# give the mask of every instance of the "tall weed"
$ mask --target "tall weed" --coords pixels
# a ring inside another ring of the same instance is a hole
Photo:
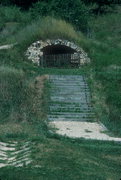
[[[17,33],[15,37],[15,41],[19,42],[19,43],[24,50],[33,42],[37,40],[43,39],[41,40],[50,39],[55,39],[59,38],[64,39],[71,40],[75,42],[75,41],[79,41],[80,38],[84,39],[84,38],[81,32],[80,36],[81,37],[79,37],[77,32],[74,30],[73,26],[68,23],[64,21],[59,19],[55,19],[51,17],[47,17],[43,18],[37,20],[39,21],[34,21],[34,22],[27,26],[19,32]]]

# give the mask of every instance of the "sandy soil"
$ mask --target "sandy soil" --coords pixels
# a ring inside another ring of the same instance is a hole
[[[55,128],[56,128],[56,132],[57,134],[73,138],[81,138],[97,140],[112,141],[114,141],[121,142],[121,138],[118,138],[112,137],[106,134],[107,129],[101,124],[100,124],[96,122],[82,122],[66,121],[53,121],[49,123],[51,124],[50,125]]]

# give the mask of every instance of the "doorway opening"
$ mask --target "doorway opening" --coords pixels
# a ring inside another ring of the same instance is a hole
[[[74,68],[79,67],[80,62],[80,58],[79,53],[75,52],[77,51],[75,50],[70,47],[63,45],[58,44],[56,45],[49,45],[45,47],[42,49],[43,55],[40,60],[40,66],[47,67],[55,67],[62,68],[66,67],[65,68],[69,67]]]

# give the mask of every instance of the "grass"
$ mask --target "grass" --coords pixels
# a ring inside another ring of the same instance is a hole
[[[1,45],[9,42],[8,41],[8,40],[10,36],[13,36],[29,22],[31,21],[31,16],[29,12],[23,12],[18,8],[14,6],[9,7],[5,6],[1,6],[0,4],[0,37],[1,37],[0,39],[0,43]]]
[[[90,46],[90,48],[89,52],[92,62],[91,66],[89,67],[88,76],[91,81],[90,83],[92,92],[93,103],[97,115],[97,119],[107,126],[106,127],[116,136],[121,136],[121,108],[120,99],[121,95],[120,90],[121,90],[120,85],[121,77],[120,79],[121,69],[121,63],[120,56],[121,58],[120,36],[120,29],[119,25],[120,19],[120,6],[119,6],[116,13],[109,14],[94,18],[90,24],[90,25],[92,32],[92,36],[89,42],[88,41],[88,46]]]
[[[63,20],[59,19],[55,19],[51,17],[45,17],[43,18],[39,18],[38,20],[34,21],[28,25],[16,34],[14,37],[10,38],[10,41],[18,42],[23,50],[25,51],[26,48],[32,43],[38,40],[39,39],[45,40],[46,39],[55,39],[59,38],[62,39],[73,40],[75,43],[76,41],[78,42],[79,37],[77,32],[74,30],[73,26]],[[82,38],[83,40],[84,36],[81,34],[83,33],[80,33],[80,39]],[[50,27],[52,28],[49,28]]]
[[[31,155],[33,159],[32,165],[30,167],[18,168],[9,167],[0,169],[0,178],[3,180],[44,179],[51,180],[76,180],[80,179],[93,180],[116,180],[121,178],[120,161],[121,148],[120,144],[110,142],[90,141],[80,139],[78,140],[66,138],[51,134],[47,125],[46,117],[47,111],[47,102],[49,94],[48,89],[48,84],[44,85],[41,75],[50,74],[77,75],[86,74],[90,82],[90,86],[93,93],[93,102],[98,120],[103,122],[115,135],[121,136],[121,128],[120,117],[121,111],[120,96],[120,75],[121,71],[120,66],[121,65],[120,60],[121,55],[119,38],[120,36],[120,27],[118,26],[120,19],[120,12],[111,16],[113,20],[107,15],[92,20],[91,28],[93,33],[92,35],[92,39],[88,39],[83,36],[82,33],[76,32],[72,26],[64,21],[47,17],[39,19],[35,23],[31,18],[31,23],[28,24],[25,18],[25,14],[10,14],[14,9],[10,8],[10,13],[7,13],[7,16],[2,23],[4,24],[1,31],[2,38],[0,41],[1,44],[13,42],[18,42],[19,44],[10,50],[1,50],[0,53],[0,140],[3,141],[14,140],[23,142],[28,141],[32,141],[32,151]],[[46,68],[44,69],[36,66],[27,60],[23,53],[31,43],[39,39],[46,39],[48,38],[60,38],[75,42],[86,50],[91,58],[91,64],[78,69],[68,69]],[[115,33],[115,40],[113,44],[113,27],[118,34]],[[15,15],[19,15],[16,21]],[[45,87],[43,95],[42,91],[43,87]],[[7,10],[3,8],[4,14]],[[9,14],[14,17],[9,18]],[[38,164],[38,168],[34,167]],[[21,10],[14,10],[17,12]],[[21,15],[24,17],[21,19]]]
[[[0,115],[1,119],[0,124],[1,127],[0,136],[4,138],[22,138],[29,137],[31,133],[32,134],[36,134],[36,130],[31,130],[38,124],[42,126],[42,127],[46,126],[46,98],[43,94],[43,90],[46,92],[43,88],[44,84],[44,78],[38,76],[37,78],[28,77],[22,70],[18,70],[12,67],[5,66],[1,66],[0,69],[0,102],[1,100],[0,107]],[[32,131],[33,133],[30,132]]]
[[[119,38],[121,34],[120,35],[121,29],[120,25],[119,23],[121,19],[121,14],[120,12],[121,8],[119,5],[117,8],[117,12],[101,16],[99,16],[94,19],[90,22],[90,24],[92,31],[92,37],[97,43],[100,42],[103,44],[107,45],[111,45],[109,46],[116,48],[114,47],[121,48],[120,44],[120,40]]]
[[[28,167],[20,168],[9,168],[11,167],[1,169],[0,174],[1,179],[6,180],[20,180],[24,179],[26,180],[30,179],[31,180],[35,179],[60,180],[62,179],[67,180],[78,180],[82,179],[91,180],[108,180],[106,179],[115,180],[120,179],[121,174],[120,167],[121,165],[119,160],[120,158],[120,151],[121,153],[120,145],[112,143],[103,142],[78,140],[62,138],[56,137],[57,138],[51,137],[53,138],[47,138],[42,140],[37,138],[33,140],[33,149],[32,156],[34,160],[32,166]],[[37,167],[35,168],[35,164]]]

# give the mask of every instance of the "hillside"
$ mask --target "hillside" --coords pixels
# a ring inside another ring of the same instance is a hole
[[[15,167],[9,166],[0,168],[0,178],[3,180],[44,179],[51,180],[78,180],[82,179],[91,180],[116,180],[121,178],[121,143],[79,139],[63,137],[53,133],[53,129],[49,127],[47,118],[50,95],[50,85],[48,82],[48,75],[52,74],[59,75],[86,75],[92,96],[92,102],[96,117],[96,121],[102,122],[108,129],[111,136],[121,137],[121,59],[121,46],[120,42],[121,30],[120,23],[121,19],[120,12],[120,5],[113,13],[105,14],[98,16],[86,17],[85,23],[88,19],[88,28],[82,25],[82,31],[59,17],[55,18],[49,16],[43,17],[36,14],[36,18],[32,15],[35,9],[40,6],[35,5],[34,9],[23,11],[16,7],[9,6],[4,6],[0,7],[0,46],[12,43],[16,45],[13,48],[0,50],[0,141],[0,148],[3,148],[2,142],[6,143],[13,142],[17,143],[15,150],[17,151],[29,142],[30,158],[33,161],[27,166],[25,163],[23,167]],[[92,62],[79,68],[43,68],[35,65],[24,56],[27,49],[33,42],[38,40],[55,39],[61,38],[72,41],[87,52]],[[5,145],[7,157],[14,156],[8,151],[12,145]],[[21,159],[22,153],[18,154],[18,161]],[[0,163],[4,163],[4,159],[0,158]],[[89,30],[87,34],[85,27]]]

